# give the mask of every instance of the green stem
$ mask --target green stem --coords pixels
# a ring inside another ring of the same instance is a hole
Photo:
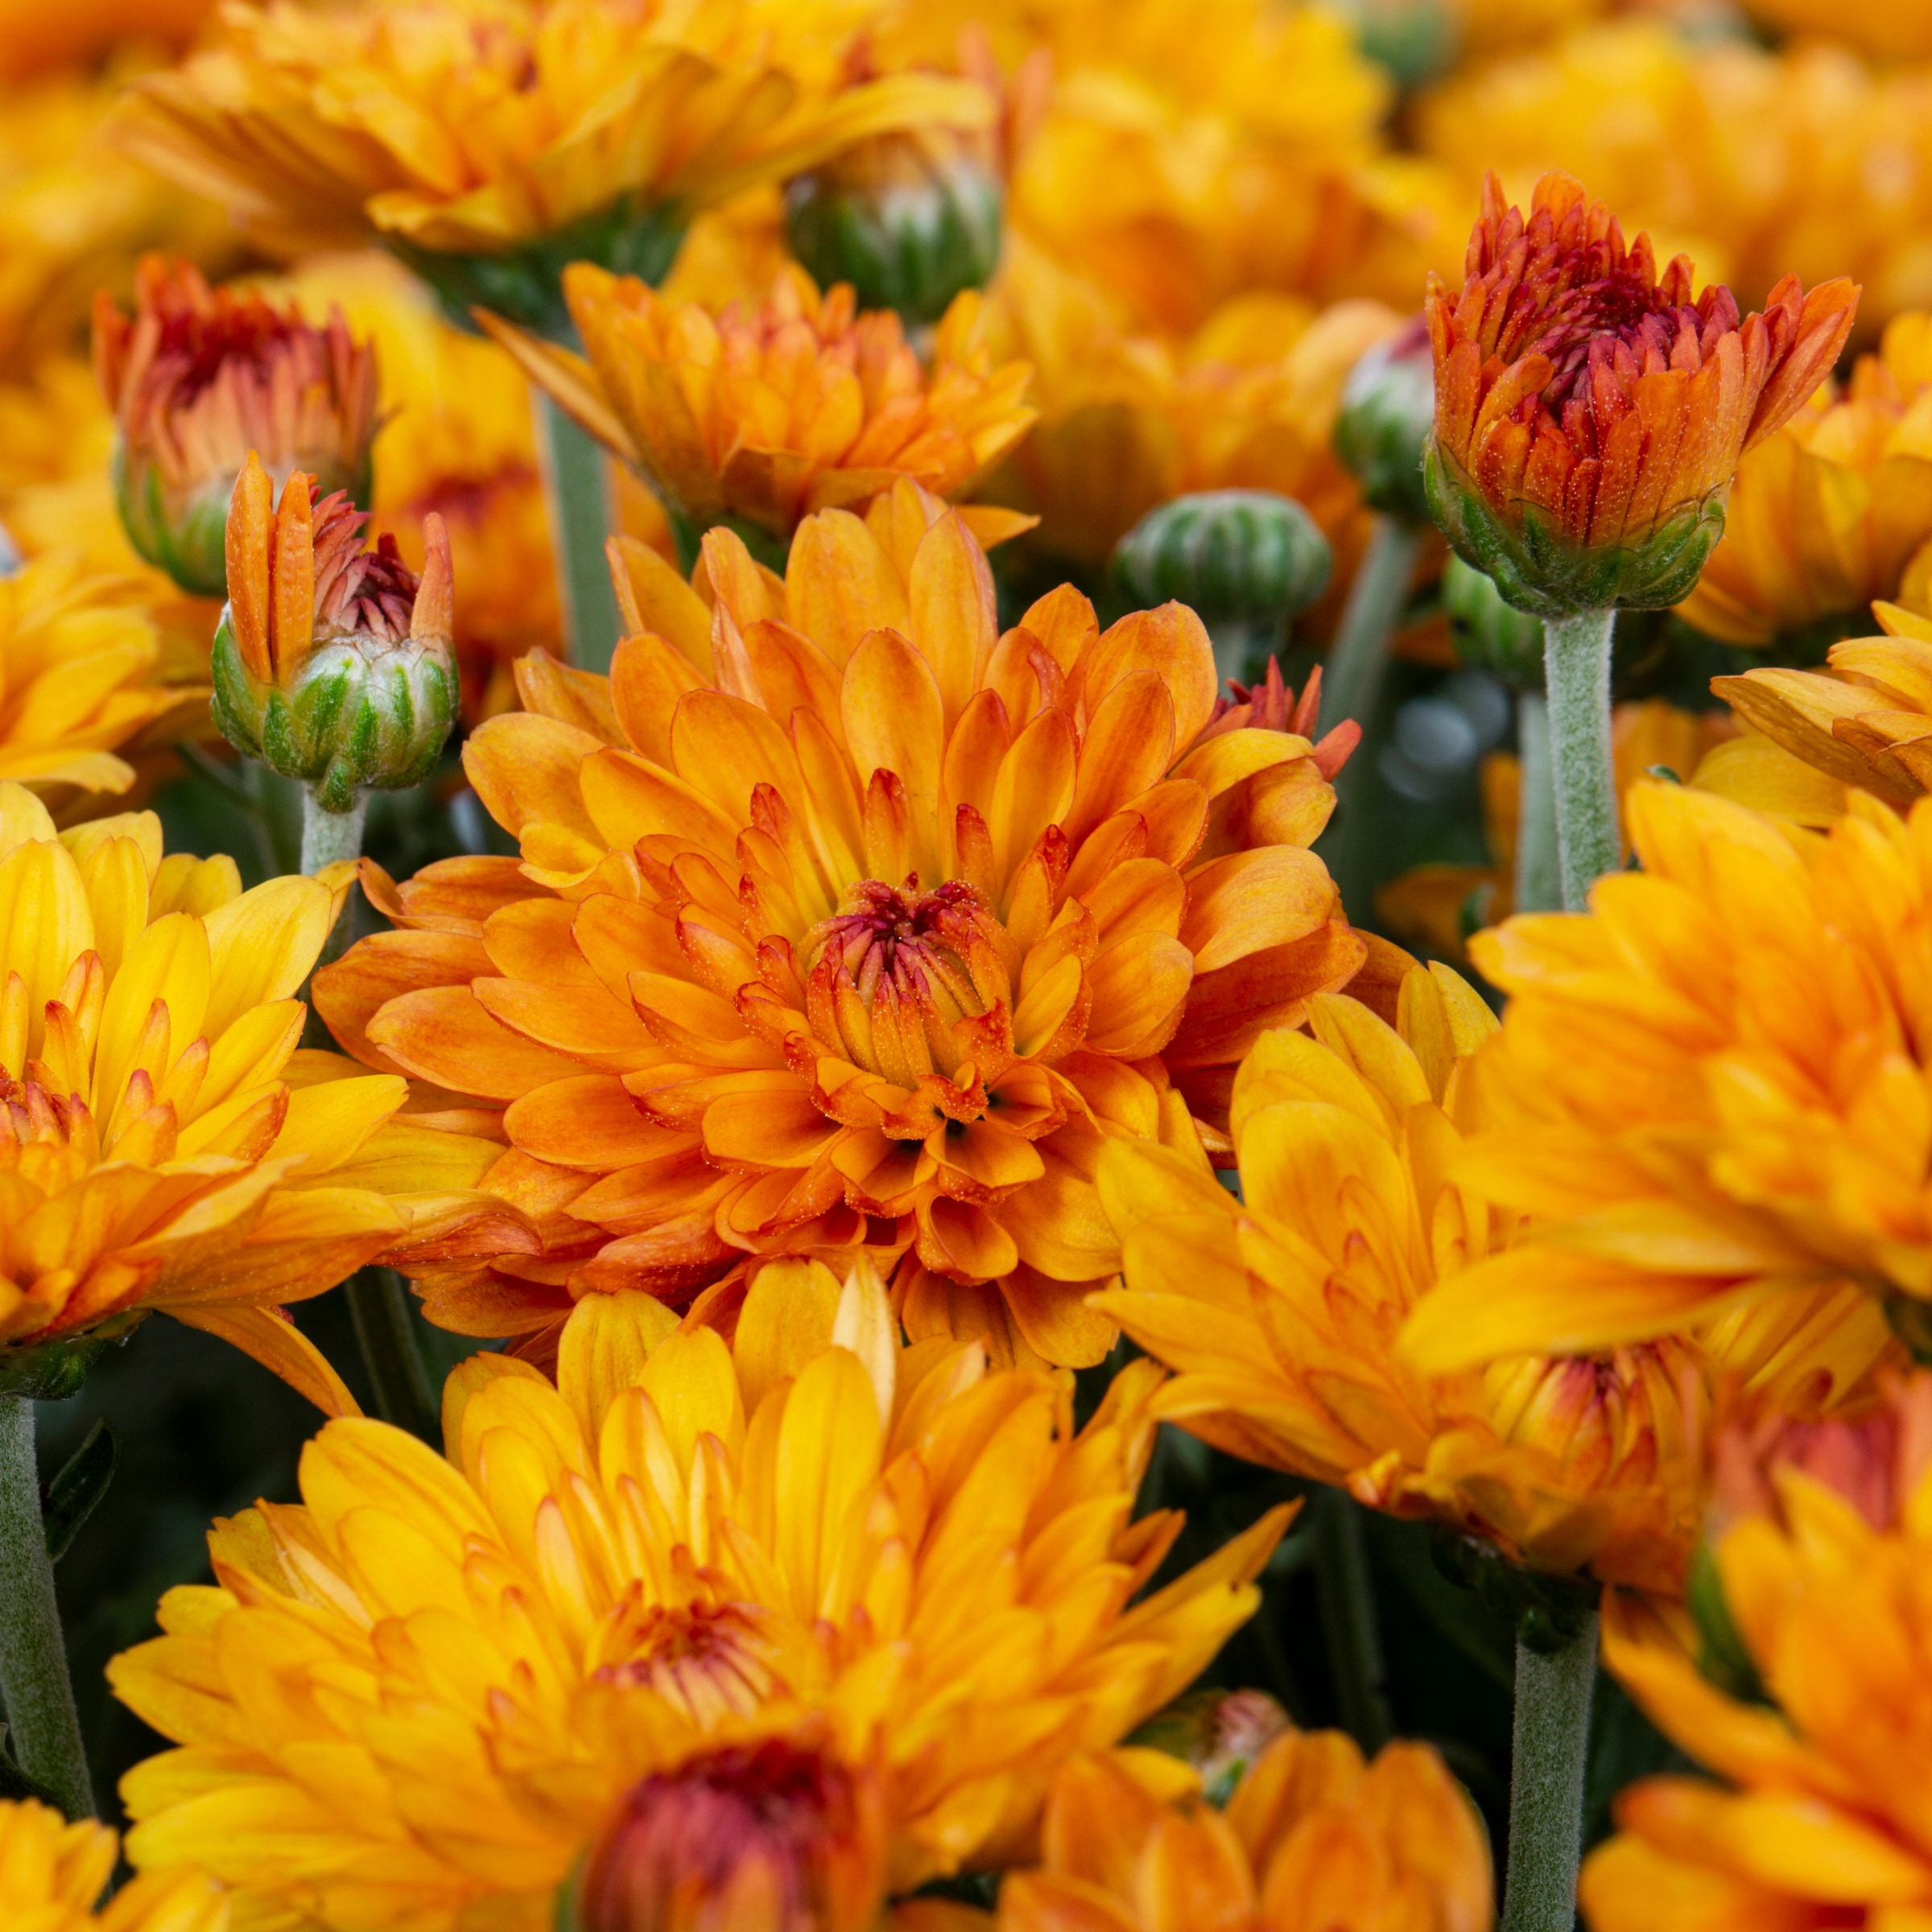
[[[578,668],[607,674],[620,633],[620,618],[605,550],[612,522],[605,451],[546,394],[538,399],[538,419],[548,510],[572,661]]]
[[[1563,907],[1572,911],[1585,910],[1590,886],[1619,864],[1619,840],[1611,738],[1610,670],[1614,611],[1604,609],[1545,620],[1546,667]]]
[[[1504,1907],[1499,1932],[1572,1932],[1581,1846],[1582,1814],[1591,1701],[1597,1662],[1598,1620],[1593,1612],[1580,1634],[1554,1652],[1542,1653],[1517,1643],[1509,1825]]]
[[[1311,1500],[1318,1513],[1316,1572],[1319,1608],[1343,1726],[1366,1753],[1373,1755],[1389,1740],[1393,1731],[1386,1688],[1386,1671],[1369,1572],[1360,1506],[1345,1491],[1326,1488]]]
[[[358,1271],[347,1284],[347,1295],[360,1346],[373,1385],[378,1414],[385,1420],[413,1434],[435,1447],[442,1446],[440,1412],[415,1331],[408,1294],[399,1277],[389,1269],[369,1265]]]
[[[1518,699],[1518,733],[1520,761],[1519,807],[1513,903],[1517,913],[1560,910],[1563,900],[1547,700],[1541,693],[1525,692]]]
[[[1349,591],[1335,642],[1324,666],[1319,728],[1324,731],[1346,717],[1355,717],[1366,729],[1378,697],[1388,658],[1389,645],[1406,602],[1421,540],[1421,530],[1398,518],[1385,515],[1377,518],[1375,530]]]
[[[64,1647],[41,1509],[35,1453],[34,1404],[23,1397],[0,1396],[0,1695],[3,1695],[14,1752],[20,1769],[75,1819],[94,1815],[95,1807]]]
[[[305,789],[303,793],[300,868],[304,875],[313,876],[328,865],[361,856],[368,799],[366,793],[358,794],[353,808],[343,814],[326,811],[318,803],[313,792]],[[315,963],[317,968],[330,964],[345,950],[353,935],[353,918],[347,901],[342,915],[337,919]]]

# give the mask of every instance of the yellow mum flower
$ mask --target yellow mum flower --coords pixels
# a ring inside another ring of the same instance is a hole
[[[840,57],[871,10],[865,6],[730,0],[696,9],[650,0],[432,0],[311,9],[278,1],[227,10],[221,43],[141,87],[124,130],[128,146],[155,167],[221,200],[247,228],[324,242],[379,237],[459,305],[480,300],[547,328],[563,323],[555,279],[564,262],[584,257],[661,277],[693,210],[743,188],[791,174],[865,135],[927,120],[979,125],[989,111],[983,93],[968,85],[914,74],[841,89]]]
[[[1478,1067],[1484,1131],[1455,1166],[1459,1183],[1537,1222],[1509,1252],[1479,1261],[1417,1309],[1404,1344],[1418,1367],[1440,1371],[1527,1348],[1600,1348],[1757,1310],[1767,1317],[1820,1292],[1862,1291],[1913,1333],[1932,1294],[1932,1248],[1922,1180],[1932,1156],[1932,1113],[1925,1100],[1918,933],[1932,877],[1932,807],[1916,807],[1909,822],[1860,794],[1823,840],[1707,793],[1645,782],[1626,799],[1633,844],[1645,869],[1600,879],[1587,914],[1521,916],[1470,945],[1477,967],[1512,997],[1501,1034]]]
[[[1869,54],[1898,60],[1922,60],[1932,56],[1932,9],[1922,0],[1901,0],[1879,8],[1835,9],[1825,0],[1748,0],[1746,11],[1765,26],[1782,35],[1818,36],[1848,44]]]
[[[391,1925],[549,1928],[557,1889],[583,1861],[582,1900],[597,1926],[809,1926],[871,1932],[881,1897],[947,1872],[1025,1855],[1053,1771],[1075,1752],[1103,1748],[1185,1686],[1258,1601],[1252,1581],[1293,1511],[1276,1511],[1210,1560],[1129,1608],[1182,1526],[1170,1513],[1129,1520],[1153,1438],[1154,1364],[1132,1364],[1076,1433],[1069,1377],[1037,1369],[991,1370],[976,1343],[902,1344],[877,1278],[861,1261],[843,1291],[823,1265],[795,1261],[766,1272],[744,1303],[731,1344],[639,1294],[586,1297],[563,1332],[555,1388],[522,1361],[484,1352],[455,1371],[444,1392],[447,1460],[397,1430],[361,1419],[329,1424],[303,1452],[301,1507],[262,1504],[212,1534],[217,1586],[173,1590],[162,1602],[163,1635],[109,1666],[119,1696],[180,1745],[126,1779],[132,1860],[143,1869],[200,1861],[235,1888],[249,1923],[318,1919],[349,1932]],[[847,1908],[807,1918],[730,1916],[736,1853],[770,1867],[782,1898],[823,1882]],[[720,1917],[660,1917],[646,1901],[717,1891]],[[792,1837],[754,1824],[774,1786],[793,1791]],[[640,1916],[605,1912],[629,1893]]]
[[[642,282],[580,262],[564,271],[564,298],[589,360],[543,342],[481,312],[478,319],[587,431],[648,479],[669,507],[700,532],[726,517],[742,520],[785,542],[805,516],[827,507],[862,507],[903,476],[941,498],[964,495],[1023,436],[1036,416],[1021,400],[1031,371],[1018,362],[996,369],[975,338],[980,305],[976,294],[961,293],[935,328],[928,368],[908,344],[899,316],[890,312],[857,313],[849,285],[821,292],[795,264],[782,272],[761,305],[727,307],[715,319],[696,303],[671,304]],[[994,512],[967,511],[993,535],[1007,523]]]
[[[53,554],[35,559],[0,581],[0,779],[27,786],[65,815],[87,808],[87,795],[125,792],[134,783],[135,770],[121,753],[134,750],[145,738],[169,738],[206,706],[207,690],[162,683],[162,641],[142,583],[98,573],[71,555]]]
[[[229,1918],[228,1898],[204,1876],[189,1868],[139,1876],[123,1888],[97,1913],[93,1908],[113,1873],[118,1843],[118,1834],[89,1818],[69,1823],[56,1810],[35,1801],[0,1800],[0,1898],[8,1909],[10,1932],[227,1932]]]
[[[1121,1237],[1123,1287],[1093,1298],[1140,1344],[1179,1373],[1154,1397],[1155,1413],[1231,1454],[1347,1488],[1365,1506],[1448,1523],[1495,1546],[1514,1563],[1670,1591],[1680,1589],[1700,1505],[1696,1442],[1704,1393],[1689,1353],[1678,1346],[1618,1350],[1600,1359],[1517,1359],[1441,1379],[1418,1374],[1395,1347],[1404,1319],[1444,1294],[1462,1270],[1511,1245],[1519,1220],[1450,1178],[1470,1121],[1467,1059],[1496,1024],[1473,990],[1446,968],[1414,968],[1402,982],[1395,1028],[1348,997],[1322,996],[1311,1003],[1312,1036],[1279,1030],[1259,1041],[1236,1074],[1230,1113],[1246,1206],[1237,1205],[1197,1156],[1115,1143],[1100,1160],[1101,1198]]]
[[[1794,419],[1742,459],[1726,511],[1724,534],[1679,613],[1700,630],[1736,645],[1765,646],[1779,634],[1833,620],[1856,630],[1875,600],[1891,600],[1918,613],[1932,613],[1932,315],[1915,312],[1892,319],[1877,353],[1860,357],[1842,397],[1828,381]]]
[[[1716,1777],[1653,1777],[1624,1790],[1616,1803],[1619,1833],[1586,1861],[1579,1891],[1591,1932],[1797,1932],[1834,1926],[1905,1932],[1924,1922],[1932,1894],[1932,1839],[1922,1775],[1928,1674],[1922,1608],[1932,1586],[1932,1496],[1926,1460],[1932,1435],[1932,1381],[1917,1372],[1862,1421],[1798,1429],[1760,1425],[1732,1430],[1717,1447],[1717,1516],[1700,1632],[1612,1601],[1604,1618],[1604,1659],[1666,1736]]]
[[[58,836],[43,806],[18,785],[0,784],[0,1373],[31,1393],[68,1387],[97,1346],[157,1310],[236,1344],[332,1414],[355,1406],[332,1369],[283,1315],[280,1305],[320,1294],[382,1250],[461,1253],[461,1230],[484,1214],[505,1234],[502,1206],[472,1191],[496,1151],[491,1144],[396,1120],[406,1083],[362,1072],[336,1055],[296,1051],[305,1012],[295,997],[330,928],[350,877],[276,879],[244,894],[233,861],[163,855],[160,824],[151,812],[98,820]]]
[[[1493,1881],[1486,1834],[1472,1802],[1430,1746],[1401,1742],[1387,1745],[1369,1765],[1345,1732],[1289,1731],[1275,1739],[1251,1765],[1222,1810],[1203,1802],[1195,1775],[1171,1759],[1133,1748],[1075,1761],[1059,1774],[1043,1818],[1042,1866],[1009,1876],[1001,1889],[997,1928],[1004,1932],[1191,1932],[1213,1926],[1257,1932],[1304,1932],[1307,1928],[1413,1928],[1414,1932],[1488,1932],[1493,1919]]]
[[[367,941],[318,977],[319,1006],[350,1052],[501,1106],[510,1147],[491,1183],[539,1218],[548,1249],[469,1279],[426,1283],[432,1318],[467,1333],[520,1333],[555,1323],[586,1290],[643,1288],[682,1305],[710,1285],[729,1294],[763,1256],[872,1250],[914,1334],[985,1333],[1002,1360],[1017,1352],[1078,1365],[1099,1361],[1115,1337],[1082,1300],[1117,1264],[1092,1173],[1108,1137],[1220,1138],[1226,1078],[1248,1042],[1356,972],[1366,948],[1341,919],[1332,881],[1307,846],[1332,811],[1333,791],[1308,739],[1217,705],[1212,647],[1199,621],[1174,604],[1100,629],[1089,602],[1068,587],[1048,594],[1001,638],[986,561],[956,514],[904,481],[861,518],[828,510],[801,524],[784,580],[760,570],[728,530],[706,535],[700,574],[713,608],[648,552],[618,588],[632,628],[606,682],[532,660],[518,667],[527,711],[485,724],[464,749],[471,782],[523,857],[434,866],[401,890],[371,875],[376,901],[405,931]]]

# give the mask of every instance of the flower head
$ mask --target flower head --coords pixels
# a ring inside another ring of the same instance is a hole
[[[1928,890],[1926,806],[1906,821],[1859,795],[1827,838],[1798,832],[1712,794],[1645,781],[1624,800],[1633,844],[1645,869],[1599,880],[1587,914],[1521,916],[1471,942],[1475,963],[1512,997],[1501,1034],[1478,1067],[1485,1130],[1456,1171],[1486,1198],[1537,1218],[1511,1252],[1483,1261],[1415,1315],[1405,1344],[1418,1363],[1435,1369],[1530,1348],[1591,1348],[1664,1333],[1713,1317],[1794,1311],[1818,1295],[1868,1310],[1843,1319],[1843,1365],[1866,1356],[1880,1303],[1932,1300],[1932,1253],[1922,1191],[1932,1123],[1922,1104],[1919,930]]]
[[[220,597],[226,588],[224,535],[230,497],[252,451],[279,484],[298,468],[312,473],[322,487],[366,502],[377,389],[374,353],[353,339],[339,311],[321,330],[310,327],[292,304],[279,308],[257,293],[210,287],[192,263],[149,255],[137,270],[135,315],[126,318],[105,291],[96,298],[93,348],[97,381],[118,422],[116,474],[121,518],[137,551],[193,596]]]
[[[425,519],[426,568],[420,580],[402,564],[394,536],[386,535],[372,551],[359,541],[366,519],[341,492],[316,500],[313,477],[292,473],[275,507],[269,477],[252,451],[234,492],[225,528],[229,597],[213,647],[214,715],[224,733],[242,752],[310,786],[326,811],[347,811],[365,788],[401,789],[419,782],[435,763],[458,706],[452,640],[453,593],[447,535],[435,512]]]
[[[143,584],[93,569],[72,555],[56,553],[35,559],[0,582],[0,779],[27,786],[64,817],[72,815],[87,794],[126,792],[137,774],[126,758],[149,740],[177,735],[205,700],[207,689],[164,683],[162,639]]]
[[[1517,1220],[1450,1179],[1470,1111],[1467,1058],[1496,1025],[1475,992],[1445,968],[1414,968],[1402,983],[1397,1028],[1348,997],[1323,996],[1311,1003],[1312,1036],[1278,1030],[1256,1044],[1236,1077],[1230,1116],[1246,1208],[1222,1191],[1197,1154],[1118,1143],[1101,1158],[1101,1197],[1122,1239],[1122,1287],[1095,1299],[1137,1343],[1179,1372],[1154,1398],[1159,1415],[1233,1455],[1347,1488],[1367,1506],[1450,1523],[1529,1567],[1670,1590],[1680,1587],[1699,1509],[1697,1439],[1705,1391],[1689,1354],[1678,1348],[1617,1350],[1600,1357],[1514,1359],[1482,1373],[1434,1379],[1416,1373],[1395,1347],[1402,1322],[1472,1263],[1510,1245]]]
[[[1332,811],[1333,791],[1308,739],[1217,711],[1211,646],[1198,619],[1174,605],[1099,629],[1089,603],[1069,588],[1043,597],[1002,638],[985,559],[956,514],[903,481],[866,518],[824,510],[800,525],[784,580],[761,572],[729,531],[706,536],[701,573],[712,608],[648,552],[619,588],[632,626],[608,682],[525,661],[525,713],[489,721],[465,745],[470,779],[523,856],[433,868],[400,890],[372,877],[377,900],[405,930],[365,943],[319,978],[321,1006],[350,1051],[506,1107],[498,1185],[541,1212],[550,1253],[487,1278],[426,1286],[435,1318],[472,1332],[515,1332],[552,1323],[588,1288],[646,1288],[679,1304],[772,1254],[873,1251],[914,1334],[989,1331],[996,1348],[1088,1364],[1111,1345],[1112,1326],[1082,1304],[1117,1262],[1092,1177],[1108,1137],[1219,1138],[1226,1074],[1249,1040],[1353,973],[1364,954],[1309,842]]]
[[[990,112],[982,91],[966,82],[914,74],[841,89],[839,51],[867,10],[734,0],[699,9],[630,0],[420,0],[400,8],[352,3],[315,10],[279,1],[226,10],[221,43],[142,87],[125,138],[151,165],[223,200],[250,227],[314,240],[382,238],[461,312],[481,301],[531,327],[564,324],[558,275],[575,258],[660,279],[695,208],[760,181],[782,178],[863,136],[922,122],[978,123]]]
[[[454,1225],[481,1207],[503,1222],[501,1204],[469,1192],[492,1157],[488,1144],[394,1121],[407,1096],[403,1081],[363,1073],[336,1055],[296,1051],[305,1012],[295,997],[329,929],[349,877],[276,879],[244,894],[233,861],[163,855],[159,824],[151,812],[97,820],[57,836],[43,807],[17,785],[0,785],[0,1379],[28,1393],[69,1393],[90,1350],[156,1309],[243,1347],[333,1414],[354,1406],[331,1368],[280,1313],[281,1304],[317,1294],[383,1250],[414,1243],[433,1253],[455,1246]]]
[[[1618,605],[1658,609],[1686,596],[1723,527],[1724,506],[1740,456],[1787,421],[1829,371],[1850,331],[1859,292],[1849,281],[1830,281],[1806,297],[1795,275],[1780,282],[1761,313],[1743,318],[1728,288],[1709,286],[1693,303],[1690,262],[1680,255],[1658,276],[1647,235],[1627,248],[1614,217],[1567,175],[1546,175],[1538,185],[1528,217],[1505,204],[1500,184],[1490,175],[1458,290],[1431,277],[1426,308],[1435,370],[1435,423],[1426,468],[1432,510],[1453,546],[1520,607],[1548,615]]]
[[[1889,600],[1932,612],[1932,314],[1911,311],[1888,323],[1879,353],[1860,357],[1842,395],[1828,382],[1779,431],[1744,456],[1727,508],[1725,533],[1679,613],[1699,629],[1731,643],[1762,647],[1785,633],[1858,632],[1875,600]]]
[[[821,294],[802,270],[789,267],[758,308],[727,307],[715,320],[697,304],[667,303],[643,283],[580,262],[565,270],[564,292],[589,361],[483,316],[486,326],[518,354],[528,372],[592,434],[634,467],[700,531],[725,517],[740,518],[785,543],[803,517],[824,507],[861,507],[903,475],[939,497],[964,495],[1024,436],[1036,415],[1021,401],[1031,372],[1021,362],[996,369],[974,339],[980,303],[970,293],[957,297],[935,334],[930,374],[907,342],[899,316],[888,311],[858,314],[848,285]]]
[[[117,1659],[110,1674],[122,1699],[181,1745],[129,1775],[130,1857],[143,1869],[205,1857],[250,1915],[308,1913],[325,1922],[545,1926],[570,1875],[584,1932],[667,1932],[691,1925],[870,1932],[883,1893],[1026,1853],[1052,1772],[1075,1752],[1104,1748],[1184,1686],[1258,1600],[1251,1581],[1292,1511],[1280,1511],[1174,1583],[1129,1607],[1182,1527],[1171,1514],[1129,1520],[1154,1435],[1152,1364],[1129,1367],[1083,1430],[1072,1426],[1071,1378],[1039,1369],[992,1370],[976,1343],[902,1344],[877,1278],[861,1261],[843,1290],[821,1265],[788,1262],[753,1285],[730,1342],[638,1294],[587,1296],[563,1333],[555,1388],[523,1361],[481,1353],[453,1373],[443,1398],[448,1460],[398,1430],[361,1419],[328,1426],[303,1453],[301,1506],[263,1504],[211,1536],[217,1586],[171,1591],[161,1607],[164,1636]]]
[[[1860,1422],[1800,1430],[1742,1422],[1719,1445],[1717,1478],[1721,1508],[1710,1546],[1711,1608],[1700,1633],[1613,1601],[1604,1620],[1604,1658],[1659,1729],[1715,1777],[1649,1777],[1624,1790],[1615,1806],[1619,1833],[1590,1856],[1579,1893],[1592,1932],[1685,1932],[1719,1926],[1776,1928],[1909,1925],[1932,1894],[1932,1843],[1919,1776],[1929,1678],[1921,1608],[1932,1582],[1926,1476],[1932,1382],[1916,1371]]]
[[[57,1810],[36,1801],[0,1799],[0,1898],[5,1899],[11,1923],[25,1932],[227,1932],[230,1916],[226,1896],[200,1872],[187,1867],[137,1876],[97,1913],[94,1908],[114,1872],[118,1843],[118,1834],[87,1818],[68,1823]]]
[[[1430,1746],[1400,1742],[1386,1745],[1369,1764],[1345,1732],[1289,1731],[1275,1740],[1254,1762],[1221,1811],[1202,1802],[1195,1779],[1173,1761],[1132,1749],[1074,1761],[1060,1773],[1046,1810],[1042,1865],[1009,1876],[1001,1889],[998,1932],[1055,1932],[1089,1926],[1113,1932],[1187,1932],[1211,1926],[1291,1932],[1316,1926],[1361,1932],[1397,1926],[1418,1932],[1490,1932],[1494,1886],[1485,1831],[1470,1800]]]

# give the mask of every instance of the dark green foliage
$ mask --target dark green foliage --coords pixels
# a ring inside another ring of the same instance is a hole
[[[104,1497],[114,1474],[118,1459],[118,1439],[105,1418],[98,1418],[73,1455],[46,1485],[43,1504],[43,1521],[49,1559],[58,1563],[83,1525]]]

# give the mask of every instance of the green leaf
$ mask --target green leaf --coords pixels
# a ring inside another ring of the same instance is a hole
[[[118,1439],[105,1418],[99,1418],[69,1459],[50,1481],[43,1509],[44,1537],[50,1561],[59,1562],[107,1491],[118,1463]]]

